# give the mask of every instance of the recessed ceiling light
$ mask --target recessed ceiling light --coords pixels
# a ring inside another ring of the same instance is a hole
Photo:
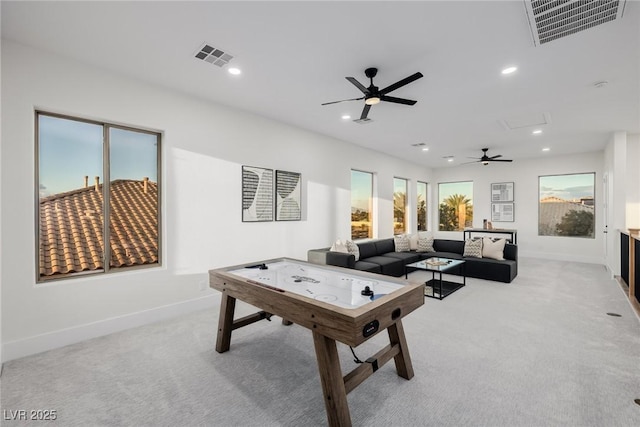
[[[531,133],[534,134],[541,134],[542,132],[542,130],[538,129],[536,130],[535,130]]]
[[[241,74],[241,70],[240,69],[235,67],[232,67],[228,69],[228,72],[233,75],[239,75]]]
[[[550,151],[550,148],[546,147],[544,148],[542,148],[543,153],[544,152],[546,152]]]
[[[447,161],[449,162],[453,162],[454,160],[454,158],[448,158]]]
[[[352,117],[349,115],[343,115],[340,117],[344,120],[348,120]]]
[[[516,71],[518,67],[512,66],[506,68],[501,71],[502,74],[510,74]]]
[[[422,147],[422,151],[429,151],[429,148],[428,147],[424,147],[423,149]]]

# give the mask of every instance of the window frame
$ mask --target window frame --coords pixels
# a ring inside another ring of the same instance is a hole
[[[122,273],[152,268],[161,268],[163,264],[163,241],[162,194],[163,190],[162,181],[162,162],[163,132],[156,130],[141,127],[137,127],[58,113],[39,109],[34,109],[34,123],[35,141],[34,154],[35,226],[34,230],[35,252],[35,272],[36,284],[48,283],[53,281],[66,280],[82,277],[97,277],[104,274]],[[46,277],[40,276],[40,217],[41,213],[40,204],[40,136],[39,121],[40,116],[44,116],[102,126],[102,172],[103,222],[102,226],[103,240],[103,268],[90,271],[82,271],[62,274]],[[157,223],[158,247],[157,262],[152,264],[129,265],[124,269],[111,267],[109,260],[111,259],[110,230],[110,198],[111,198],[109,129],[115,129],[148,134],[156,136],[157,206]]]

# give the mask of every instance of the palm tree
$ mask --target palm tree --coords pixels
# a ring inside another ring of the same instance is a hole
[[[462,230],[465,226],[469,226],[472,224],[473,216],[473,209],[471,204],[471,200],[467,198],[467,196],[459,194],[452,194],[440,204],[440,229],[444,231]]]

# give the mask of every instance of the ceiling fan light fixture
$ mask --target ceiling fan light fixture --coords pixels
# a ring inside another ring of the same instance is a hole
[[[487,165],[489,164],[489,161],[483,161],[482,164],[486,166]]]
[[[377,96],[372,96],[365,99],[365,104],[368,105],[374,105],[379,103],[380,102],[380,98]]]

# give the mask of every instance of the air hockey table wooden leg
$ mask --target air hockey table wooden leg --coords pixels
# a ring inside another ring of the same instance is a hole
[[[408,380],[414,376],[414,372],[411,360],[405,335],[401,319],[387,328],[391,346],[397,344],[400,349],[399,353],[394,358],[396,369],[399,376]]]
[[[221,302],[218,325],[218,329],[216,345],[216,351],[220,353],[228,351],[230,347],[231,335],[233,328],[234,315],[236,300],[236,298],[229,296],[226,292],[222,292]]]
[[[340,365],[340,362],[337,350],[336,341],[313,331],[313,336],[319,371],[329,426],[334,427],[347,427],[352,426],[348,405],[345,386]]]

